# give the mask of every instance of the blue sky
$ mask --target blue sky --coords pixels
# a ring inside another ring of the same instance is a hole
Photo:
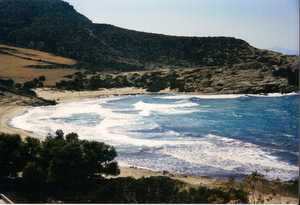
[[[298,0],[65,0],[75,7],[76,10],[90,18],[94,23],[106,23],[130,29],[141,31],[173,35],[190,36],[230,36],[244,39],[254,46],[260,48],[270,48],[291,50],[297,52],[299,44],[299,33]]]

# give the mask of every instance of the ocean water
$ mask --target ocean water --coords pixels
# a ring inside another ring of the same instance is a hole
[[[118,162],[124,166],[135,166],[155,170],[164,170],[172,172],[205,176],[222,177],[232,176],[241,177],[256,171],[271,179],[289,180],[298,177],[299,173],[298,164],[299,153],[298,148],[298,95],[294,94],[285,96],[274,94],[269,96],[251,95],[211,95],[207,96],[193,95],[144,95],[117,97],[101,99],[86,100],[78,102],[64,103],[53,106],[31,108],[26,112],[12,119],[11,126],[34,132],[42,139],[42,138],[60,128],[66,133],[71,132],[77,132],[82,139],[102,141],[115,146],[118,152]]]

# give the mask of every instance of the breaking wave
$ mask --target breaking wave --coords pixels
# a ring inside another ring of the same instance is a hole
[[[164,170],[188,174],[218,176],[239,176],[249,174],[253,171],[257,171],[269,178],[288,180],[297,177],[299,173],[297,164],[289,160],[289,155],[298,158],[297,148],[284,147],[281,142],[294,145],[297,140],[297,124],[291,123],[291,115],[281,120],[275,115],[274,120],[289,124],[280,127],[285,130],[278,130],[278,126],[271,122],[270,124],[256,123],[258,119],[252,118],[253,110],[249,108],[246,113],[229,115],[228,113],[237,112],[237,103],[246,108],[257,104],[250,102],[223,102],[222,99],[233,99],[246,96],[242,95],[200,96],[204,101],[197,102],[190,100],[196,96],[182,95],[167,96],[141,96],[100,99],[60,104],[53,106],[31,108],[21,115],[12,119],[10,123],[15,127],[36,133],[41,139],[49,133],[53,133],[58,129],[62,129],[65,133],[72,132],[77,132],[82,139],[102,141],[114,145],[119,153],[118,161],[122,164],[131,165],[156,170]],[[260,102],[259,98],[256,103],[261,103],[259,109],[266,110],[264,106],[271,110],[273,105],[264,101]],[[250,118],[245,119],[248,124],[246,128],[241,129],[240,119],[245,116]],[[290,103],[289,99],[279,100],[274,99],[274,106],[280,103]],[[214,99],[218,106],[210,107],[212,100],[206,103],[205,99]],[[229,103],[236,103],[229,106],[233,110],[223,109]],[[283,137],[274,142],[272,135]],[[284,152],[284,156],[278,155],[273,151]],[[280,115],[282,109],[287,107],[276,107]],[[266,115],[270,122],[270,112],[266,111]],[[247,138],[250,132],[253,137]],[[272,97],[278,97],[275,93]],[[210,112],[204,112],[209,108]]]
[[[157,98],[168,99],[189,99],[193,98],[206,99],[232,99],[244,97],[278,97],[289,96],[298,95],[300,94],[296,92],[292,92],[290,93],[283,94],[281,93],[277,93],[259,94],[229,94],[211,95],[207,94],[199,95],[176,95],[160,96]]]
[[[137,111],[138,109],[140,115],[147,116],[151,115],[151,113],[156,112],[168,114],[183,114],[192,112],[195,110],[188,110],[184,108],[187,108],[194,107],[198,106],[198,104],[186,101],[182,102],[182,101],[176,103],[170,104],[162,104],[146,103],[142,101],[140,101],[136,103],[135,102],[134,107]]]

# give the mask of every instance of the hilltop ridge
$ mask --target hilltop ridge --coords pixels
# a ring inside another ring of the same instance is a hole
[[[100,73],[120,71],[124,73],[115,78],[109,75],[104,81],[101,76],[87,74],[81,81],[75,80],[79,77],[69,75],[69,79],[76,78],[72,81],[59,83],[59,87],[63,89],[77,89],[84,90],[115,86],[119,87],[134,86],[146,88],[155,91],[169,87],[175,83],[174,89],[184,92],[229,93],[248,93],[289,92],[298,90],[299,59],[295,56],[286,55],[276,52],[255,48],[245,41],[231,37],[195,37],[173,36],[135,31],[107,24],[100,24],[94,23],[86,17],[79,13],[68,3],[61,0],[0,0],[0,43],[2,44],[34,49],[73,59],[77,62],[73,65],[63,65],[57,64],[32,66],[35,68],[44,69],[55,68],[84,70],[88,72],[102,72]],[[128,73],[132,71],[160,72],[158,74],[146,73],[141,80],[126,80]],[[165,76],[172,76],[164,85],[158,85]],[[167,74],[161,74],[165,69],[169,70]]]
[[[121,28],[111,25],[94,23],[84,16],[76,11],[69,3],[59,0],[0,0],[0,43],[7,44],[23,47],[36,49],[75,59],[80,61],[89,63],[97,68],[108,69],[134,70],[139,69],[158,69],[162,67],[167,68],[213,66],[220,66],[248,62],[262,62],[268,64],[285,64],[285,59],[275,52],[265,51],[255,48],[243,40],[230,37],[183,37],[141,32]],[[276,56],[271,58],[267,57],[271,55]]]

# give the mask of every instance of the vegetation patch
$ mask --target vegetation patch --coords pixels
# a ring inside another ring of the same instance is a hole
[[[125,178],[106,178],[106,176],[119,174],[118,164],[114,160],[117,154],[113,147],[100,142],[80,140],[75,132],[65,135],[61,130],[57,130],[54,135],[48,135],[44,141],[33,138],[26,138],[23,142],[19,135],[0,134],[0,164],[1,168],[0,173],[0,191],[15,194],[17,202],[46,202],[61,201],[65,202],[120,203],[227,203],[233,200],[240,202],[247,202],[247,192],[233,188],[229,190],[219,188],[209,189],[204,187],[192,188],[188,188],[181,182],[165,177],[154,177],[135,179],[129,177]]]

